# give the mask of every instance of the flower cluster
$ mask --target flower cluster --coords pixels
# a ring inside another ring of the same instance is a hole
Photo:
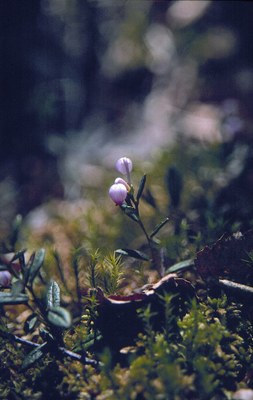
[[[122,205],[124,202],[130,189],[131,183],[131,178],[130,173],[132,169],[132,162],[129,158],[125,157],[123,157],[118,160],[117,161],[115,165],[116,170],[121,173],[127,177],[127,181],[119,177],[115,179],[114,184],[110,187],[109,191],[109,195],[116,205]]]

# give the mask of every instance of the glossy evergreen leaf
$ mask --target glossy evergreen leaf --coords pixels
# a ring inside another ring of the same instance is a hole
[[[32,263],[29,270],[29,276],[28,280],[30,284],[32,284],[43,263],[45,256],[45,249],[42,248],[36,252]]]
[[[159,225],[157,225],[153,231],[150,236],[150,238],[154,237],[163,227],[164,226],[166,225],[169,220],[169,218],[166,218],[166,219],[162,221]]]
[[[189,259],[175,264],[167,269],[167,273],[172,273],[177,272],[190,268],[194,266],[194,261],[193,259]]]
[[[183,187],[183,181],[181,173],[179,171],[176,167],[173,166],[168,169],[167,177],[167,185],[171,201],[172,206],[174,207],[178,207],[180,202],[182,189]]]
[[[45,341],[50,344],[52,344],[54,342],[54,338],[52,334],[46,329],[45,329],[42,327],[39,332],[40,332],[40,335],[43,341]]]
[[[156,201],[152,193],[148,187],[147,190],[145,192],[142,197],[144,201],[152,207],[157,210],[158,209]]]
[[[47,353],[47,349],[46,347],[47,343],[44,343],[42,344],[31,351],[25,358],[21,366],[21,371],[23,371],[31,367],[34,363],[40,359]]]
[[[124,204],[120,206],[122,210],[123,210],[125,214],[133,220],[137,222],[139,222],[139,218],[134,207],[128,206]]]
[[[24,330],[26,334],[30,333],[35,327],[38,321],[37,315],[35,314],[31,314],[26,320],[24,324]]]
[[[10,238],[10,244],[14,250],[15,246],[15,245],[18,239],[18,237],[22,223],[22,216],[19,214],[18,214],[15,219],[13,223],[12,230]]]
[[[24,291],[24,286],[25,288],[23,280],[19,279],[18,279],[16,280],[12,283],[12,295],[15,296],[16,296],[20,294]]]
[[[9,292],[0,292],[0,305],[20,304],[24,304],[28,302],[29,301],[29,297],[25,294],[22,293],[15,295],[13,293]]]
[[[70,328],[71,324],[71,317],[69,311],[61,307],[52,307],[48,312],[48,321],[55,326],[61,328],[66,329]]]
[[[146,180],[146,175],[144,175],[141,180],[140,183],[137,194],[136,198],[138,202],[141,197],[145,186]]]
[[[134,258],[136,259],[148,261],[149,260],[149,256],[142,252],[137,250],[129,249],[125,249],[125,248],[123,249],[117,249],[116,252],[118,254]]]
[[[55,307],[59,307],[60,305],[60,288],[56,281],[51,281],[48,288],[47,295],[47,307],[50,308]]]

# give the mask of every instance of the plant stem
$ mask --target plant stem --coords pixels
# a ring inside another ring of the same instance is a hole
[[[157,253],[155,248],[154,247],[154,243],[152,239],[148,234],[144,225],[141,219],[139,211],[139,201],[134,199],[133,199],[136,211],[138,218],[138,223],[144,234],[146,238],[151,255],[152,263],[154,267],[159,273],[160,274],[159,270],[156,265]]]

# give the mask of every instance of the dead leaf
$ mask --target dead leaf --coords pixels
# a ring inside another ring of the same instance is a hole
[[[176,274],[168,274],[155,284],[151,285],[139,293],[134,293],[128,296],[115,295],[106,297],[100,288],[97,293],[98,307],[97,329],[102,333],[104,344],[117,351],[124,347],[131,346],[137,338],[139,333],[143,331],[143,322],[138,314],[137,310],[144,309],[150,304],[151,312],[155,314],[152,320],[152,325],[155,330],[161,330],[164,325],[165,316],[164,315],[164,302],[162,299],[162,294],[169,293],[176,295],[173,299],[173,307],[179,314],[185,313],[187,308],[186,305],[187,301],[195,296],[195,292],[191,283],[182,278],[178,278]]]
[[[248,255],[253,249],[253,231],[251,230],[243,234],[240,232],[236,233],[231,236],[225,234],[212,246],[207,246],[199,252],[197,253],[197,257],[195,261],[195,265],[198,272],[204,280],[209,280],[209,278],[228,278],[242,283],[253,284],[253,266],[252,266],[244,260],[250,259]]]

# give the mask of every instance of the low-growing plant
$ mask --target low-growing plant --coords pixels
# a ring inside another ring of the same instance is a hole
[[[2,247],[0,259],[0,303],[1,311],[0,328],[1,356],[2,360],[0,390],[2,398],[20,397],[23,392],[26,398],[39,399],[47,394],[49,398],[114,400],[176,399],[208,400],[231,399],[238,388],[252,387],[252,324],[251,309],[248,301],[253,292],[251,278],[253,240],[251,233],[234,236],[217,237],[227,224],[221,216],[216,220],[210,203],[206,202],[197,215],[195,205],[187,212],[185,194],[185,178],[180,170],[187,157],[176,168],[172,162],[165,175],[166,202],[162,190],[160,194],[166,207],[161,207],[151,187],[147,187],[147,176],[143,175],[137,188],[134,184],[133,163],[127,156],[116,161],[116,168],[125,178],[117,177],[109,189],[109,195],[128,222],[121,221],[118,228],[129,231],[121,234],[131,242],[119,248],[115,230],[104,246],[97,247],[99,229],[92,221],[92,215],[88,212],[81,217],[87,222],[87,237],[76,220],[71,229],[67,220],[68,244],[71,250],[67,260],[51,238],[34,253],[20,247],[20,230],[23,224],[19,216],[14,223],[10,237]],[[245,265],[246,282],[237,270],[236,265]],[[199,174],[196,165],[189,180],[196,183]],[[227,261],[233,248],[234,256],[228,266]],[[101,223],[107,223],[111,219],[107,216]],[[64,228],[64,218],[57,218]],[[115,248],[107,248],[110,242],[115,244]],[[219,168],[215,165],[213,173]],[[213,162],[215,156],[207,162]],[[208,192],[208,201],[212,195]]]

